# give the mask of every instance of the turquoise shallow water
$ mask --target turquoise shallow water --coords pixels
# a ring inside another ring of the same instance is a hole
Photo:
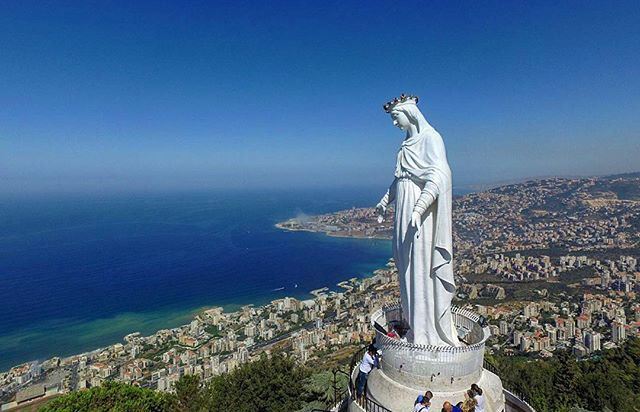
[[[355,276],[365,276],[386,263],[391,254],[388,241],[335,238],[313,233],[280,231],[272,225],[295,215],[323,213],[350,207],[376,204],[377,190],[299,191],[219,192],[161,195],[57,198],[53,197],[11,199],[0,202],[0,365],[0,370],[28,360],[82,352],[119,341],[130,332],[139,331],[145,334],[186,323],[197,310],[211,306],[225,306],[231,309],[247,303],[260,304],[285,295],[305,298],[310,290],[325,286],[334,287],[337,282]]]

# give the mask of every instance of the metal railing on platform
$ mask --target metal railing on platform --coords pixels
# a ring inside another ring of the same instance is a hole
[[[533,407],[528,403],[529,399],[525,394],[519,391],[514,388],[509,384],[503,381],[502,380],[503,389],[520,400],[533,411],[535,411]],[[501,377],[501,371],[499,367],[486,359],[484,359],[483,368]]]
[[[358,367],[361,358],[363,357],[367,347],[365,346],[359,350],[352,356],[349,367],[350,372],[349,387],[349,399],[356,403],[366,412],[393,412],[367,397],[367,390],[366,386],[362,397],[358,397],[356,392],[357,384],[357,376],[355,373],[356,367]]]
[[[366,412],[391,412],[391,411],[365,396],[363,400],[362,401],[358,403],[365,411]]]

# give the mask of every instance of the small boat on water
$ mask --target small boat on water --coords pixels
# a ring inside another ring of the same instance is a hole
[[[281,288],[276,288],[271,291],[281,291],[285,289],[285,287],[279,287]]]

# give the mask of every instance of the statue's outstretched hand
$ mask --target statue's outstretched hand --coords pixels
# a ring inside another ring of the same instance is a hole
[[[421,214],[418,212],[413,211],[411,218],[411,226],[417,230],[420,228],[422,222],[421,221]]]
[[[384,220],[384,216],[386,212],[386,207],[384,204],[380,203],[379,202],[376,206],[377,219],[378,223],[382,223]]]

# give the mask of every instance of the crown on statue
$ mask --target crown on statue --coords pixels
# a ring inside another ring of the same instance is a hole
[[[404,93],[383,105],[385,112],[389,113],[397,106],[402,104],[409,103],[417,104],[419,99],[418,96],[406,95]]]

